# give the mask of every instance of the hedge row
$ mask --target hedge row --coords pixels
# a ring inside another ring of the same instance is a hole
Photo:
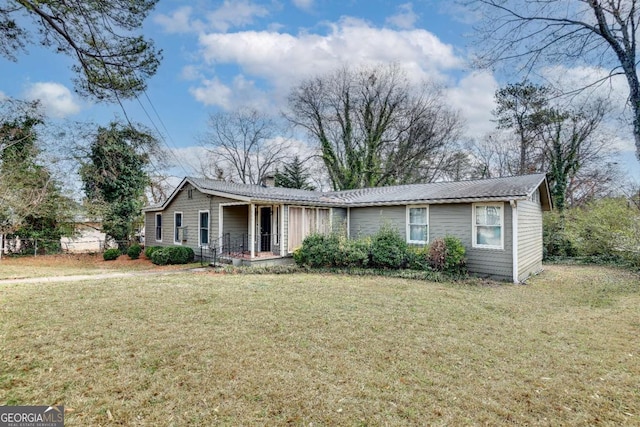
[[[167,247],[154,246],[145,248],[145,256],[151,260],[154,264],[158,265],[181,264],[186,264],[194,261],[195,256],[194,252],[190,247],[182,246],[173,246]]]
[[[356,268],[429,270],[439,271],[451,274],[466,274],[465,249],[459,239],[450,236],[434,240],[431,245],[423,247],[409,246],[397,230],[388,226],[383,226],[374,236],[351,240],[340,234],[313,234],[305,238],[301,247],[294,252],[294,259],[299,266],[314,268]]]

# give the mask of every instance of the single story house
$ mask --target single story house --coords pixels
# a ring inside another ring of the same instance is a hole
[[[313,232],[327,233],[333,231],[346,233],[351,238],[374,234],[385,224],[396,227],[409,244],[425,245],[437,238],[452,235],[458,237],[466,247],[468,270],[473,274],[519,283],[542,269],[542,212],[553,208],[545,174],[528,175],[456,182],[441,182],[326,192],[292,189],[261,185],[250,185],[190,177],[186,177],[162,204],[145,208],[146,245],[186,245],[194,249],[196,256],[207,256],[210,252],[252,262],[269,257],[273,259],[289,258],[306,236]]]

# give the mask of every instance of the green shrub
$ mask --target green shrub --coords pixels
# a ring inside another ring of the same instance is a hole
[[[153,252],[164,247],[160,246],[148,246],[150,247],[146,247],[144,251],[145,256],[149,259],[153,258],[152,257]]]
[[[159,247],[152,251],[150,258],[153,264],[160,265],[166,265],[170,264],[169,259],[170,261],[170,250],[169,252],[170,247]]]
[[[334,265],[338,267],[355,268],[361,268],[366,267],[369,263],[371,244],[371,239],[367,237],[358,239],[350,239],[345,236],[340,236],[338,239],[338,250],[335,259]]]
[[[129,247],[127,251],[127,255],[133,260],[138,259],[142,251],[142,247],[138,244],[134,244]]]
[[[161,247],[151,252],[151,262],[157,265],[180,264],[186,264],[192,262],[195,257],[194,251],[191,248],[183,246],[174,246],[170,247]]]
[[[313,268],[334,266],[336,261],[336,257],[339,250],[339,242],[336,234],[326,235],[315,233],[305,238],[301,247],[294,252],[294,259],[298,265],[311,267]]]
[[[121,254],[120,250],[116,248],[112,248],[104,251],[103,255],[103,259],[106,261],[116,260]]]
[[[404,267],[407,249],[407,244],[404,239],[396,229],[385,224],[372,238],[371,247],[371,262],[374,267],[381,268],[398,269]]]
[[[566,222],[566,230],[577,250],[579,255],[590,256],[627,258],[633,254],[637,254],[640,247],[640,214],[636,208],[630,206],[625,198],[607,198],[593,201],[584,207],[571,210]]]
[[[446,247],[445,272],[453,274],[462,274],[466,273],[466,259],[465,261],[466,249],[459,238],[451,236],[445,236],[444,240]]]
[[[406,268],[413,270],[420,270],[422,271],[431,270],[429,259],[429,246],[408,246],[406,256]]]
[[[461,274],[466,272],[465,254],[466,250],[464,246],[458,238],[451,236],[447,236],[444,238],[439,238],[434,240],[429,247],[429,264],[434,270],[452,274]]]
[[[578,255],[575,246],[565,230],[564,225],[566,221],[564,214],[556,211],[545,212],[543,218],[543,259],[547,260],[556,257],[573,257]]]

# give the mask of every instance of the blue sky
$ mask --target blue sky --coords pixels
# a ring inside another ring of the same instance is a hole
[[[445,87],[444,93],[450,105],[459,110],[466,123],[466,134],[470,137],[480,137],[492,129],[493,93],[502,84],[518,81],[517,75],[506,81],[489,72],[474,70],[469,66],[469,52],[472,17],[450,1],[420,0],[401,2],[378,0],[281,0],[196,1],[162,0],[146,21],[144,31],[164,52],[164,59],[156,75],[148,83],[148,91],[138,99],[124,104],[130,119],[158,129],[183,166],[173,171],[177,174],[193,173],[189,168],[201,156],[196,139],[206,131],[207,115],[212,112],[248,106],[271,112],[281,110],[291,87],[305,78],[331,71],[344,64],[356,65],[395,62],[401,65],[412,79],[433,81]],[[118,105],[93,104],[73,94],[71,59],[32,44],[16,63],[0,58],[3,79],[0,83],[0,95],[40,100],[53,119],[92,120],[102,125],[124,114]],[[630,133],[618,123],[613,141],[623,152],[620,164],[640,182],[640,166],[634,157]],[[549,68],[548,77],[583,81],[600,71],[584,67],[579,69]],[[617,81],[613,86],[621,91],[619,95],[624,100],[624,85]],[[622,100],[619,112],[624,112]]]

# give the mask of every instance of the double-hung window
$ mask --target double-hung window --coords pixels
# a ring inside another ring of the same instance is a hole
[[[159,242],[163,241],[162,240],[162,214],[159,213],[155,215],[155,240]]]
[[[417,244],[428,244],[428,206],[407,206],[407,239],[408,243]]]
[[[209,245],[209,211],[199,211],[199,245],[205,247]]]
[[[174,215],[174,243],[177,244],[181,244],[183,239],[183,229],[182,231],[183,223],[183,219],[182,212],[175,212]]]
[[[473,247],[492,249],[504,249],[504,203],[478,203],[473,205]]]

